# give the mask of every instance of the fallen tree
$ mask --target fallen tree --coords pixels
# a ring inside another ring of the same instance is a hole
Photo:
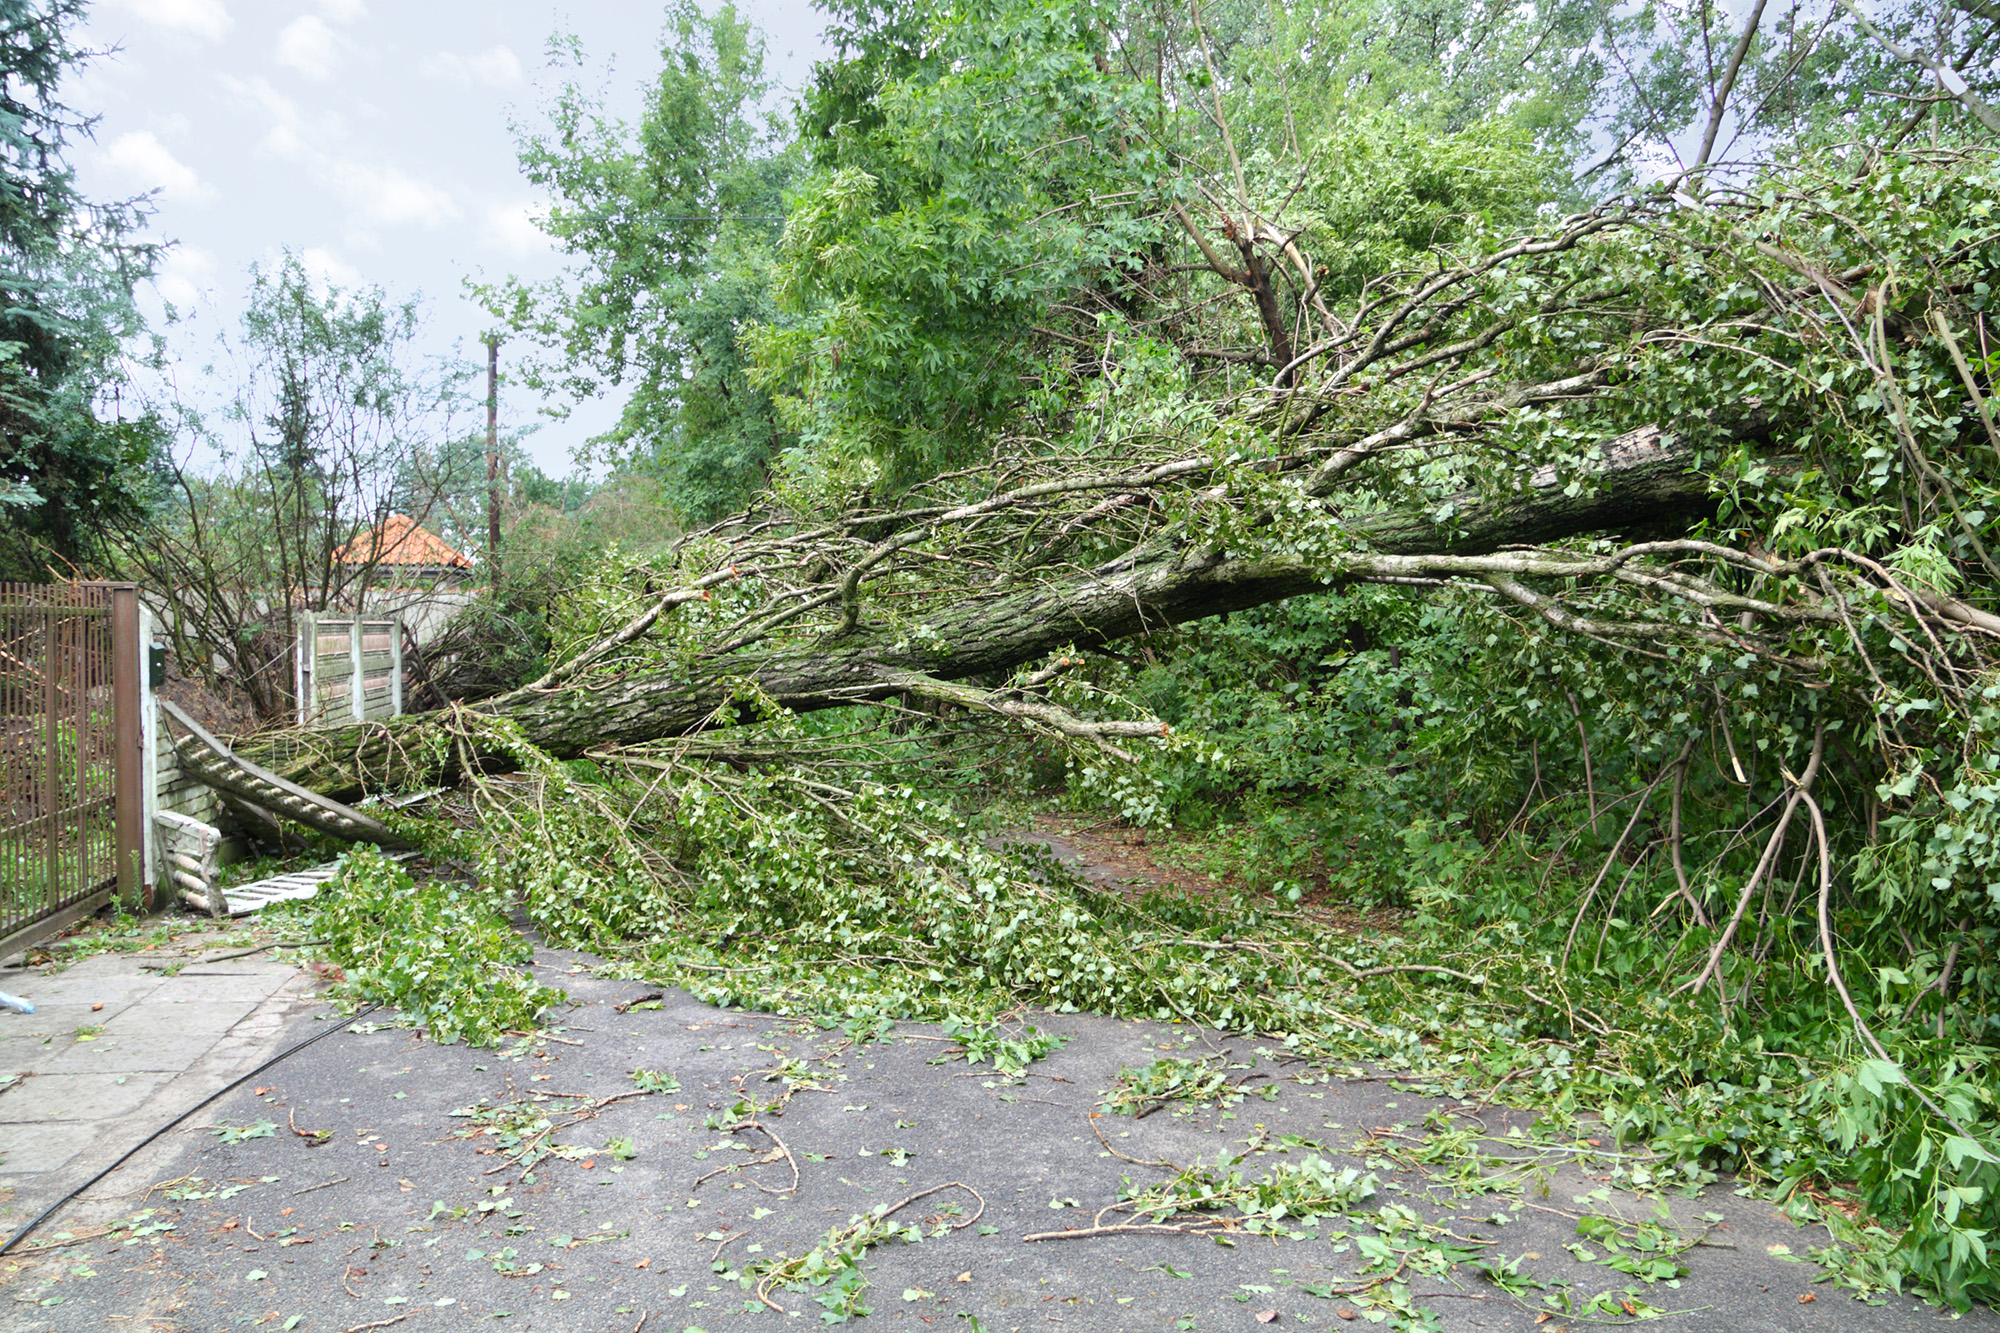
[[[1322,557],[1232,551],[1169,528],[1114,559],[1069,576],[976,591],[916,618],[877,627],[843,621],[781,649],[763,646],[774,624],[676,668],[590,674],[590,655],[634,643],[676,607],[712,597],[711,590],[762,580],[793,555],[732,551],[725,566],[660,595],[643,614],[555,674],[482,705],[515,723],[526,743],[561,758],[733,724],[750,712],[735,705],[746,689],[794,713],[862,704],[952,681],[999,675],[1065,648],[1099,648],[1136,634],[1355,582],[1403,582],[1510,575],[1574,578],[1610,569],[1605,559],[1531,549],[1533,545],[1598,533],[1683,528],[1714,510],[1710,483],[1653,428],[1609,440],[1582,490],[1547,474],[1507,499],[1461,495],[1449,521],[1408,513],[1372,514],[1344,524],[1331,508],[1326,519],[1365,545]],[[291,780],[341,799],[378,787],[432,785],[469,760],[490,773],[509,766],[501,753],[441,751],[427,737],[453,725],[451,712],[320,731],[310,749],[290,735],[244,748],[246,756],[278,766]],[[1052,494],[1070,499],[1109,493],[1096,507],[1133,504],[1164,479],[1182,483],[1213,469],[1181,465],[1079,480]],[[891,544],[914,546],[943,530],[1052,497],[1018,492],[910,520]],[[804,606],[831,609],[859,592],[843,578],[791,584],[761,604],[753,625]],[[1002,701],[989,691],[939,695],[972,706]],[[849,521],[853,529],[880,527],[898,515],[863,515]],[[1121,734],[1144,734],[1158,725],[1124,723]],[[1080,736],[1103,724],[1075,721]]]
[[[511,692],[382,726],[262,737],[246,748],[270,771],[329,793],[454,783],[425,818],[383,821],[478,870],[459,915],[406,903],[410,886],[364,855],[332,893],[354,985],[446,975],[463,996],[376,987],[450,1031],[517,1026],[525,988],[497,1012],[451,922],[512,942],[507,917],[713,1000],[823,1016],[863,1040],[897,1017],[1001,1016],[1024,1002],[1257,1030],[1326,1060],[1365,1059],[1483,1102],[1512,1090],[1601,1115],[1622,1146],[1649,1140],[1691,1181],[1734,1169],[1797,1200],[1854,1180],[1861,1214],[1905,1229],[1897,1264],[1847,1276],[1878,1288],[1911,1273],[1955,1301],[2000,1290],[1984,1241],[2000,1218],[2000,1115],[1989,1052],[2000,998],[2000,560],[2000,424],[1992,402],[2000,160],[1939,130],[1938,101],[1850,71],[1837,110],[1769,129],[1804,165],[1734,170],[1711,156],[1734,74],[1716,86],[1701,158],[1659,189],[1581,212],[1543,133],[1491,122],[1373,117],[1318,36],[1280,44],[1142,15],[1115,41],[1092,19],[946,7],[931,27],[884,33],[819,97],[783,232],[740,233],[684,136],[635,148],[564,100],[564,134],[530,146],[553,186],[550,231],[596,268],[552,307],[523,290],[493,309],[591,383],[646,362],[626,437],[694,457],[717,445],[774,482],[748,513],[550,596],[546,672]],[[1049,787],[1141,824],[1229,809],[1241,892],[1132,899],[989,840],[971,799]],[[1384,901],[1410,913],[1390,941],[1310,910],[1313,872],[1343,907]],[[663,217],[645,159],[701,183]],[[1756,11],[1732,49],[1762,52]],[[1804,51],[1768,45],[1788,81]]]
[[[917,696],[1006,716],[1099,746],[1161,730],[1146,717],[1078,717],[1049,698],[1047,672],[1024,684],[1005,677],[1049,657],[1330,588],[1373,582],[1477,588],[1565,632],[1599,640],[1768,660],[1805,687],[1873,688],[1834,664],[1823,630],[1900,617],[1919,656],[1953,658],[1973,633],[2000,629],[1994,614],[1843,542],[1777,552],[1762,527],[1795,478],[1828,485],[1827,429],[1853,409],[1838,393],[1803,391],[1773,353],[1820,358],[1868,375],[1891,408],[1902,399],[1878,349],[1951,325],[1941,307],[1897,308],[1871,268],[1820,260],[1804,237],[1777,245],[1788,206],[1734,197],[1690,218],[1641,202],[1580,214],[1555,229],[1375,286],[1310,354],[1316,377],[1291,364],[1272,383],[1180,415],[1173,431],[1134,421],[1107,383],[1095,424],[1084,410],[1066,439],[1004,439],[987,465],[947,474],[886,504],[775,503],[684,539],[667,560],[627,571],[576,620],[544,677],[478,706],[509,725],[506,747],[467,736],[459,709],[313,733],[278,733],[245,746],[245,757],[336,800],[508,770],[522,747],[560,759],[739,725],[779,710],[802,713]],[[1924,503],[1967,525],[1960,494],[1982,464],[1917,437],[1908,405],[1890,415]],[[1641,244],[1734,269],[1728,309],[1625,260]],[[1609,588],[1629,595],[1610,617],[1581,608]],[[1529,326],[1539,335],[1521,350],[1505,350]],[[1714,363],[1757,368],[1759,380]]]
[[[990,459],[879,501],[840,489],[795,488],[563,599],[544,675],[497,698],[379,724],[257,737],[242,753],[286,780],[336,798],[471,780],[583,757],[618,763],[673,737],[677,759],[783,764],[783,748],[714,734],[832,709],[928,702],[931,711],[1000,720],[1123,760],[1168,727],[1126,701],[1069,686],[1084,655],[1184,624],[1331,589],[1382,582],[1505,606],[1526,638],[1547,634],[1666,664],[1665,686],[1703,700],[1671,725],[1727,729],[1729,707],[1713,681],[1742,678],[1744,697],[1786,700],[1773,740],[1799,772],[1817,728],[1834,726],[1852,763],[1870,749],[1900,795],[1947,792],[1952,762],[1977,763],[1996,567],[1983,536],[2000,431],[1964,339],[1983,337],[1977,285],[1997,243],[1977,214],[1992,183],[1984,155],[1916,157],[1867,176],[1804,177],[1753,193],[1629,201],[1367,283],[1342,314],[1301,293],[1319,340],[1227,397],[1112,375],[1115,331],[1061,433],[998,439]],[[1946,248],[1901,239],[1945,226],[1962,238]]]

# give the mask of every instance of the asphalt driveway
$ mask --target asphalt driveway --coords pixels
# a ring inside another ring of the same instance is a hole
[[[866,1324],[913,1330],[1216,1330],[1321,1325],[1556,1330],[1656,1314],[1678,1330],[1915,1330],[1949,1317],[1904,1297],[1856,1298],[1802,1258],[1827,1238],[1718,1183],[1691,1199],[1618,1190],[1620,1157],[1580,1136],[1534,1144],[1527,1114],[1417,1098],[1388,1082],[1333,1076],[1245,1039],[1154,1022],[1033,1014],[1025,1022],[1068,1039],[1018,1080],[966,1062],[934,1026],[901,1023],[876,1039],[702,1004],[681,992],[593,977],[589,959],[544,949],[536,962],[577,1001],[548,1040],[500,1050],[437,1046],[394,1026],[338,1034],[299,1052],[205,1111],[37,1233],[0,1294],[0,1326],[21,1330],[270,1328],[315,1333],[377,1328],[665,1331],[820,1325],[843,1313]],[[1106,1207],[1197,1162],[1243,1186],[1350,1167],[1375,1179],[1341,1216],[1265,1221],[1266,1235],[1212,1221],[1169,1233]],[[1236,1086],[1202,1101],[1172,1100],[1091,1118],[1121,1075],[1165,1057]],[[880,1206],[900,1204],[873,1248],[821,1243]],[[325,1010],[291,1019],[273,1049],[325,1029]],[[2000,1327],[1982,1310],[1963,1324]]]

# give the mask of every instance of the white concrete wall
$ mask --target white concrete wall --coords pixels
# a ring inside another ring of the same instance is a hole
[[[454,618],[477,598],[476,590],[461,588],[370,588],[365,596],[362,613],[370,618],[399,612],[420,647],[436,638]],[[158,595],[141,588],[140,600],[153,611],[155,631],[165,636],[174,621],[174,608]],[[267,604],[258,598],[257,605],[263,609]],[[342,608],[339,614],[344,614],[352,608]]]
[[[455,617],[476,599],[477,593],[469,589],[423,589],[371,588],[366,595],[363,612],[367,617],[400,614],[407,629],[420,647],[437,638]]]

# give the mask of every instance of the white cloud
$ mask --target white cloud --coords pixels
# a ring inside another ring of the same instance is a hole
[[[307,118],[296,104],[261,77],[247,80],[225,79],[225,84],[249,107],[269,117],[270,124],[259,145],[267,154],[304,165],[320,185],[342,202],[355,220],[367,226],[416,225],[435,228],[460,216],[460,209],[447,190],[399,169],[357,157],[338,118]]]
[[[103,153],[106,163],[142,189],[162,191],[169,198],[193,200],[212,196],[213,190],[203,183],[196,172],[177,159],[171,150],[149,130],[122,134],[112,141]]]
[[[359,270],[342,260],[330,251],[319,247],[309,247],[300,254],[300,259],[308,274],[323,290],[328,287],[354,288],[363,282],[363,277]]]
[[[326,80],[332,76],[342,56],[345,42],[324,22],[311,14],[295,19],[280,32],[277,43],[276,58],[280,64],[293,68],[315,80]]]
[[[320,0],[320,9],[336,22],[351,22],[365,15],[366,7],[364,0]]]
[[[197,247],[183,245],[172,248],[165,255],[153,280],[155,288],[163,298],[178,307],[186,309],[198,304],[213,279],[217,266],[216,261],[209,253]]]
[[[296,157],[305,151],[302,121],[297,105],[261,76],[247,80],[224,75],[221,81],[246,106],[261,111],[270,118],[271,126],[266,132],[260,146],[266,151],[280,157]]]
[[[504,87],[519,83],[523,77],[523,68],[517,56],[506,45],[497,45],[484,51],[467,55],[451,52],[440,52],[425,58],[418,69],[424,77],[447,81],[464,86],[480,85]]]
[[[118,7],[152,24],[211,40],[220,39],[233,23],[223,0],[123,0]]]
[[[481,236],[482,242],[490,248],[501,250],[516,261],[547,251],[550,241],[533,220],[533,204],[522,203],[492,205],[487,209]]]
[[[385,225],[415,224],[433,228],[459,216],[459,210],[448,192],[396,169],[349,161],[328,161],[324,169],[354,213],[367,222]]]

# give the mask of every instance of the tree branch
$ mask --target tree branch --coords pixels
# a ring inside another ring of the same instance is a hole
[[[1838,4],[1849,13],[1879,46],[1899,60],[1922,67],[1932,73],[1952,96],[1962,105],[1989,131],[2000,134],[2000,112],[1973,93],[1962,74],[1950,67],[1936,63],[1919,53],[1902,47],[1886,35],[1850,0],[1837,0]]]

